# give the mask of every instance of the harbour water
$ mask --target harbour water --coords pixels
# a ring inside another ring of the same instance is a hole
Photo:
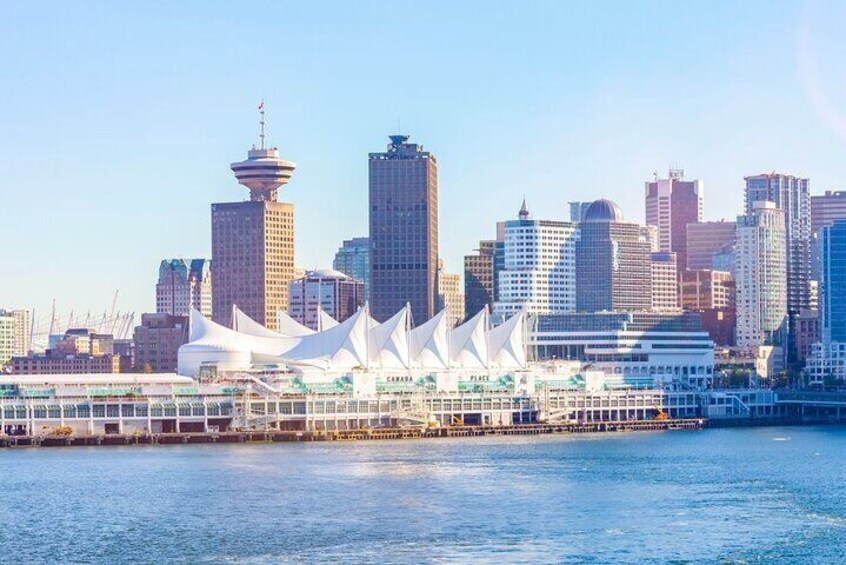
[[[794,427],[691,431],[340,443],[32,449],[0,450],[0,563],[198,563],[257,564],[286,562],[389,563],[752,563],[770,564],[841,563],[846,561],[846,427]]]

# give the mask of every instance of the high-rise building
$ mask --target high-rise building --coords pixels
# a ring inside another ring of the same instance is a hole
[[[846,219],[846,191],[827,191],[822,195],[814,195],[810,196],[811,208],[811,279],[819,281],[821,278],[820,265],[821,267],[820,231],[823,226],[829,225],[834,221],[840,219]],[[813,303],[809,307],[814,308]]]
[[[835,220],[831,224],[825,225],[821,228],[822,268],[822,278],[820,288],[819,310],[820,314],[820,333],[823,341],[846,343],[846,220]]]
[[[788,361],[796,361],[794,319],[802,310],[810,307],[809,282],[811,275],[811,219],[809,185],[809,179],[774,173],[746,177],[745,203],[747,216],[752,213],[755,202],[770,201],[783,211],[785,216],[785,233],[788,323],[787,346]]]
[[[189,332],[188,316],[176,316],[166,313],[146,313],[142,315],[141,325],[135,328],[133,337],[134,345],[135,367],[137,371],[149,371],[154,373],[169,372],[176,372],[179,347],[188,342]]]
[[[13,357],[27,355],[30,348],[31,322],[30,311],[21,309],[9,310],[0,309],[0,367],[9,363]]]
[[[475,254],[464,255],[464,289],[465,309],[464,316],[468,319],[486,307],[492,310],[496,296],[497,280],[497,274],[495,257],[497,240],[481,240]]]
[[[494,313],[496,317],[507,317],[525,308],[528,313],[537,314],[569,313],[575,311],[576,301],[576,243],[578,232],[576,224],[568,222],[532,219],[524,200],[516,220],[506,221],[504,233],[504,267],[498,274],[498,297],[495,302]]]
[[[687,259],[686,268],[692,270],[707,270],[716,269],[713,262],[713,257],[727,247],[733,247],[736,237],[736,223],[732,221],[721,220],[715,221],[693,223],[687,224]]]
[[[676,262],[677,258],[675,252],[653,252],[651,256],[652,302],[651,310],[657,312],[672,312],[679,309],[678,290],[678,274]]]
[[[755,201],[750,214],[738,217],[737,224],[736,268],[737,344],[741,346],[753,346],[768,345],[783,346],[787,322],[787,297],[785,212],[774,203],[767,201]]]
[[[846,219],[846,191],[825,191],[824,195],[814,195],[810,196],[811,217],[811,229],[812,233],[818,234],[823,226],[829,225],[836,220]]]
[[[364,283],[332,269],[308,271],[305,276],[289,282],[289,297],[288,314],[295,320],[311,329],[322,330],[327,328],[321,327],[322,321],[320,315],[320,310],[341,323],[354,314],[364,303]]]
[[[379,321],[385,321],[409,303],[415,324],[422,324],[434,315],[437,299],[438,223],[438,180],[437,159],[420,145],[408,142],[409,135],[392,135],[386,152],[369,154],[369,220],[370,258],[370,303],[373,317]]]
[[[819,320],[818,311],[814,309],[807,309],[800,312],[800,314],[797,318],[797,340],[796,344],[798,355],[798,361],[805,363],[812,353],[814,343],[819,342]]]
[[[819,293],[819,342],[813,345],[806,369],[810,382],[817,384],[821,384],[832,378],[841,381],[846,380],[846,220],[835,220],[820,228],[821,258],[821,277]]]
[[[448,309],[450,323],[453,327],[463,321],[465,314],[465,298],[462,287],[461,276],[456,273],[449,273],[445,271],[443,260],[439,258],[438,287],[438,299],[437,306],[438,310]]]
[[[626,222],[620,208],[613,202],[603,199],[592,202],[579,226],[579,237],[576,243],[576,309],[580,312],[623,311],[648,311],[652,308],[651,249],[647,229],[643,226]]]
[[[688,181],[684,180],[684,171],[680,169],[670,169],[667,179],[656,179],[645,183],[645,198],[646,224],[658,227],[659,251],[672,252],[677,253],[677,263],[683,269],[687,264],[687,225],[703,221],[703,210],[702,185],[699,180]]]
[[[342,245],[336,253],[333,262],[333,269],[363,283],[365,301],[369,301],[370,261],[370,243],[368,237],[359,237],[348,240],[344,240]]]
[[[207,317],[212,317],[212,289],[210,261],[205,259],[165,259],[160,263],[158,280],[156,286],[156,312],[169,314],[173,316],[188,316],[192,308],[197,310]]]
[[[680,273],[679,282],[679,291],[681,307],[689,311],[699,311],[713,309],[735,308],[735,282],[730,273],[716,270],[688,270]]]
[[[577,223],[581,222],[588,208],[592,202],[572,201],[568,203],[569,205],[569,215],[571,223]]]
[[[250,201],[212,204],[213,317],[215,321],[226,326],[231,325],[232,308],[235,304],[249,317],[271,329],[276,329],[276,312],[288,308],[288,282],[294,278],[294,204],[277,202],[277,189],[288,183],[296,164],[280,158],[277,148],[265,147],[264,110],[262,105],[260,147],[249,150],[246,161],[232,163],[231,168],[240,184],[250,190]]]

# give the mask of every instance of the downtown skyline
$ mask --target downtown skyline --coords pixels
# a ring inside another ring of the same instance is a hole
[[[705,219],[731,219],[743,209],[743,177],[774,170],[811,178],[812,194],[839,188],[839,158],[844,142],[824,105],[816,112],[819,95],[809,88],[803,29],[820,29],[813,52],[828,54],[826,18],[798,4],[761,23],[753,7],[657,8],[638,15],[618,13],[600,25],[608,34],[591,38],[576,31],[570,39],[555,36],[557,24],[598,23],[604,11],[547,5],[521,11],[514,5],[479,15],[467,8],[439,6],[434,14],[418,15],[410,5],[393,16],[371,4],[354,17],[363,27],[331,39],[351,8],[323,12],[322,25],[305,33],[294,24],[311,16],[290,8],[283,38],[249,14],[234,15],[220,5],[199,16],[175,7],[168,18],[93,4],[89,21],[78,28],[59,28],[61,8],[49,19],[19,29],[35,13],[15,12],[3,26],[7,67],[18,80],[6,90],[2,200],[10,213],[0,227],[4,241],[25,241],[4,252],[17,277],[0,281],[0,294],[9,306],[36,309],[36,318],[47,314],[53,297],[59,310],[103,312],[116,288],[120,289],[119,310],[153,311],[156,266],[162,257],[209,257],[211,248],[208,206],[215,201],[240,201],[244,194],[227,167],[259,139],[255,103],[264,96],[268,107],[269,141],[299,168],[280,198],[297,204],[296,265],[306,268],[327,268],[341,240],[367,235],[367,153],[382,150],[386,136],[399,128],[439,156],[441,254],[449,271],[460,272],[462,256],[493,235],[493,222],[511,218],[523,195],[544,218],[567,220],[567,201],[606,197],[618,203],[632,221],[643,222],[642,187],[656,169],[662,176],[670,164],[684,166],[687,176],[704,181]],[[644,25],[662,24],[683,26],[685,33],[677,53],[665,49],[668,39],[643,38]],[[182,35],[155,47],[136,33],[152,23]],[[190,40],[226,28],[219,47],[198,52]],[[248,58],[265,52],[274,69],[289,72],[284,78],[255,73],[261,64]],[[117,23],[128,40],[107,53],[97,47],[117,33],[108,23]],[[51,185],[47,203],[42,191],[28,190],[35,167]],[[516,22],[508,39],[498,44],[484,37],[505,31],[509,17]],[[768,79],[764,98],[757,78],[779,68],[782,74]],[[74,56],[45,57],[50,49],[62,54],[62,46],[75,45]],[[543,16],[549,20],[535,38],[526,34]],[[697,17],[725,26],[692,29]],[[400,67],[369,66],[376,54]],[[765,37],[787,25],[790,32],[776,42]],[[262,42],[238,33],[257,25]],[[660,59],[644,66],[643,55],[660,50]],[[374,38],[379,47],[360,48],[362,36]],[[412,45],[416,64],[402,67]],[[432,23],[427,35],[411,23]],[[43,89],[58,78],[63,89]],[[462,24],[478,24],[463,37]],[[400,15],[422,18],[405,23]]]

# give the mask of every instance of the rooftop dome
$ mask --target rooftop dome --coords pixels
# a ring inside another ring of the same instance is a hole
[[[599,199],[590,204],[585,213],[583,222],[624,222],[624,216],[619,206],[615,203],[606,199]]]
[[[349,277],[343,273],[336,270],[330,269],[321,269],[307,272],[307,278],[312,279],[346,279]]]

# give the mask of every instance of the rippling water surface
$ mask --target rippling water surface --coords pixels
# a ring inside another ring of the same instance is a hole
[[[846,563],[846,428],[825,427],[720,430],[516,438],[449,439],[425,441],[157,447],[8,449],[0,451],[0,563],[232,563],[257,564],[287,562],[385,563],[518,562],[567,563]]]

